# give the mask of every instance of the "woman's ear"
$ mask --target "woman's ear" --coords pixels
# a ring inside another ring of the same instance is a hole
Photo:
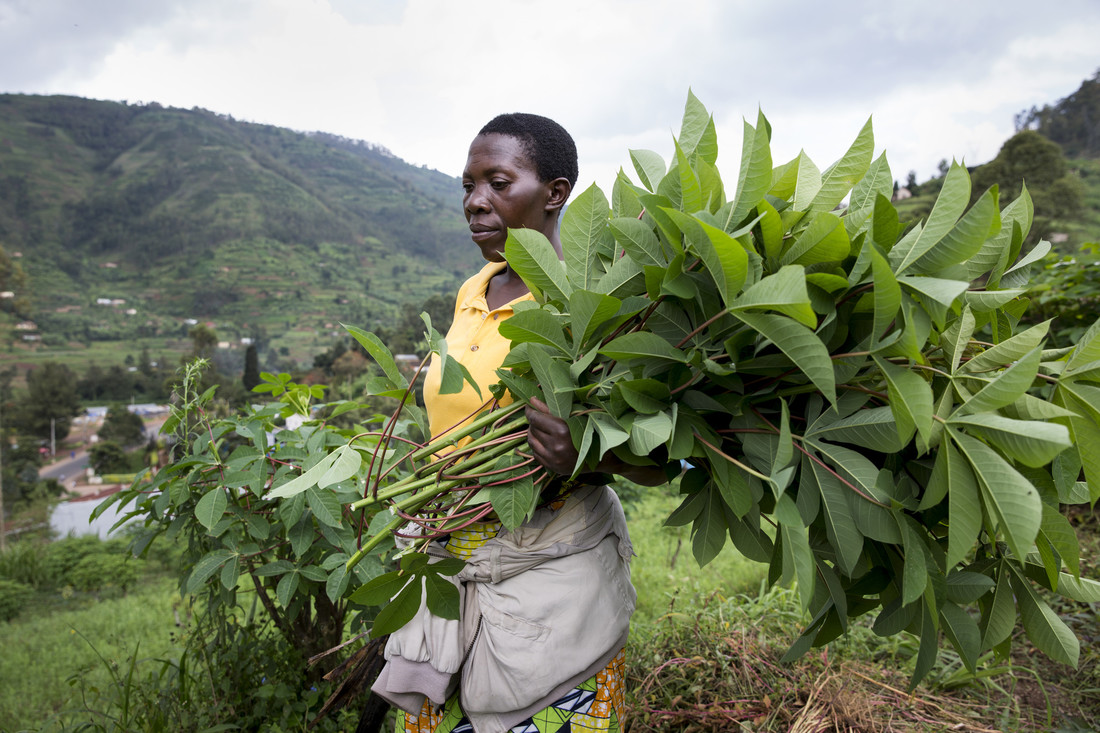
[[[568,199],[571,193],[572,187],[568,179],[564,177],[560,177],[550,181],[548,185],[549,193],[545,209],[548,211],[560,211]]]

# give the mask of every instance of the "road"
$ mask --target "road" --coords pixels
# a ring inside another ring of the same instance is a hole
[[[46,479],[52,478],[59,481],[67,490],[82,493],[81,487],[84,483],[89,462],[89,457],[86,449],[91,443],[91,438],[99,429],[101,422],[97,420],[74,425],[73,430],[59,449],[57,458],[39,469],[39,477]],[[166,419],[166,415],[157,415],[145,419],[145,430],[146,438],[157,434]],[[89,488],[98,490],[98,486]]]

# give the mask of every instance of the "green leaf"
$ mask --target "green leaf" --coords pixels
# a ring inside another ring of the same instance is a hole
[[[752,309],[766,309],[781,312],[810,328],[817,328],[817,317],[812,308],[806,285],[805,272],[803,267],[791,265],[782,267],[776,273],[766,276],[745,290],[730,306],[731,311],[741,312]]]
[[[1071,445],[1068,429],[1062,425],[1031,420],[1016,420],[989,413],[954,416],[947,421],[950,426],[972,428],[967,432],[976,433],[1001,450],[1011,459],[1032,467],[1043,467]]]
[[[732,314],[779,348],[814,384],[830,402],[836,402],[834,370],[828,350],[815,333],[791,319],[776,315],[741,313]]]
[[[1012,585],[1015,591],[1022,621],[1029,638],[1038,648],[1054,660],[1076,667],[1078,663],[1080,650],[1078,641],[1074,634],[1035,591],[1030,582],[1013,568]]]
[[[953,603],[963,604],[975,602],[995,589],[996,585],[994,579],[986,575],[976,572],[956,570],[948,573],[946,580],[947,599]]]
[[[1016,289],[1014,290],[1002,290],[970,291],[966,292],[964,298],[966,303],[977,312],[986,313],[997,311],[1012,301],[1024,295],[1028,291],[1024,289]]]
[[[772,187],[772,165],[769,127],[762,111],[758,111],[757,127],[753,128],[747,121],[744,122],[742,154],[737,186],[737,192],[723,229],[730,231],[740,223],[748,214],[765,196]]]
[[[624,430],[608,415],[601,413],[597,413],[590,416],[593,425],[600,440],[599,457],[603,457],[613,448],[626,442],[629,437],[628,432]]]
[[[563,354],[573,356],[573,351],[562,330],[561,322],[546,310],[536,308],[517,312],[499,324],[498,329],[500,335],[512,341],[512,348],[521,343],[530,342],[554,347]]]
[[[1086,331],[1077,342],[1073,351],[1067,361],[1066,370],[1071,371],[1084,365],[1100,359],[1100,320],[1096,320]]]
[[[476,394],[480,397],[481,393],[480,387],[473,379],[466,366],[449,354],[441,353],[442,361],[440,383],[440,395],[457,394],[463,391],[464,384],[470,384]]]
[[[729,306],[744,285],[748,271],[748,256],[746,251],[731,235],[720,229],[675,210],[667,210],[667,212],[687,236],[693,250],[699,255],[716,285],[723,302]]]
[[[806,211],[822,186],[822,177],[818,168],[804,151],[800,152],[795,164],[796,177],[793,191],[794,201],[794,209],[798,211]]]
[[[325,456],[312,467],[295,478],[285,483],[275,487],[267,493],[269,498],[290,498],[317,484],[317,482],[329,469],[336,457],[333,452]]]
[[[1043,503],[1043,515],[1039,533],[1055,550],[1062,562],[1073,576],[1080,576],[1080,548],[1075,531],[1067,518],[1056,507]],[[1054,572],[1054,585],[1057,589],[1058,572]]]
[[[389,350],[379,337],[354,326],[340,324],[359,343],[381,368],[388,379],[395,385],[401,388],[407,388],[408,381],[398,367],[395,360]]]
[[[1100,582],[1086,578],[1077,578],[1065,573],[1060,573],[1057,592],[1062,595],[1073,600],[1084,603],[1093,603],[1100,602]]]
[[[491,501],[494,511],[505,527],[510,530],[519,526],[535,508],[538,498],[538,492],[534,485],[530,476],[510,480],[498,486],[489,486],[482,489]]]
[[[724,516],[721,497],[717,489],[712,486],[703,490],[703,504],[700,512],[694,521],[692,528],[692,548],[693,554],[700,567],[703,567],[716,557],[724,546],[727,534],[727,526]]]
[[[650,265],[664,268],[668,264],[658,239],[650,225],[635,218],[623,218],[613,218],[609,225],[615,241],[622,247],[628,257],[641,266]]]
[[[670,391],[668,385],[653,379],[646,379],[628,380],[624,379],[616,383],[614,388],[631,409],[640,414],[652,414],[668,410],[670,406]]]
[[[851,244],[841,219],[831,212],[819,212],[812,217],[808,225],[793,241],[783,253],[780,259],[782,265],[796,264],[805,265],[842,260],[848,256],[851,250]]]
[[[228,503],[224,487],[217,487],[207,492],[197,503],[195,507],[195,517],[208,531],[212,529],[224,515]]]
[[[326,595],[330,601],[335,604],[344,594],[350,582],[351,577],[343,561],[340,564],[331,569],[325,582],[325,589]],[[346,561],[347,557],[342,555]]]
[[[925,552],[921,538],[913,528],[909,520],[899,513],[896,517],[903,538],[904,560],[902,564],[902,604],[907,605],[916,601],[923,595],[929,582],[929,574],[925,560]]]
[[[985,241],[999,231],[1001,224],[997,204],[997,187],[995,186],[983,194],[972,208],[966,212],[949,233],[914,262],[913,270],[926,273],[939,273],[959,263],[964,263],[980,251]]]
[[[892,194],[893,178],[884,152],[871,165],[868,171],[859,181],[852,190],[849,206],[844,215],[845,224],[850,237],[854,237],[873,212],[876,199],[880,195],[888,199]]]
[[[921,619],[920,642],[909,686],[909,692],[912,692],[919,683],[932,669],[938,655],[938,635],[935,620],[937,618],[929,608],[927,601],[920,604],[921,610]]]
[[[808,208],[813,211],[829,211],[835,208],[862,178],[867,173],[873,157],[874,141],[871,119],[869,117],[854,142],[840,159],[826,170],[822,178],[821,186]]]
[[[705,151],[715,144],[709,141],[703,143],[704,139],[708,137],[708,127],[713,134],[713,122],[711,117],[704,106],[689,89],[679,136],[676,140],[688,157],[695,157],[697,149],[702,142]],[[714,163],[713,158],[708,161]]]
[[[976,326],[976,320],[969,306],[964,306],[960,317],[954,320],[942,334],[941,346],[950,360],[950,371],[953,375],[959,369],[959,364],[968,346]]]
[[[869,253],[872,267],[874,315],[872,336],[877,340],[882,337],[888,327],[896,321],[901,304],[902,293],[899,285],[887,260],[872,242],[864,246]]]
[[[765,256],[770,259],[778,258],[782,252],[784,229],[782,219],[778,212],[765,198],[757,205],[762,217],[758,223],[759,231],[759,236],[762,242]]]
[[[1059,383],[1051,399],[1058,405],[1074,411],[1079,417],[1072,417],[1067,420],[1071,438],[1078,452],[1089,489],[1091,501],[1095,503],[1100,497],[1100,390],[1094,387],[1064,380]]]
[[[687,156],[679,145],[674,140],[674,146],[676,151],[677,163],[673,170],[669,172],[670,177],[675,172],[679,178],[680,206],[684,212],[694,213],[703,209],[705,204],[701,183]]]
[[[603,192],[593,184],[573,200],[561,216],[560,237],[567,278],[575,288],[592,289],[604,274],[604,261],[610,261],[614,252],[614,241],[608,224],[611,209]]]
[[[639,415],[634,421],[630,429],[628,445],[634,455],[641,456],[647,456],[670,438],[672,429],[672,421],[667,413],[661,412],[651,415]]]
[[[969,175],[964,166],[953,163],[945,179],[932,211],[917,235],[899,242],[890,252],[890,259],[896,274],[900,275],[927,253],[953,228],[969,202],[971,185]]]
[[[337,528],[341,527],[342,506],[339,500],[332,491],[316,488],[312,488],[306,491],[306,502],[320,523]]]
[[[649,191],[655,193],[659,182],[665,177],[667,170],[663,157],[659,154],[648,149],[629,150],[631,160],[642,184]]]
[[[951,435],[969,462],[977,478],[986,513],[993,519],[1014,554],[1021,562],[1027,555],[1038,531],[1042,515],[1041,502],[1036,488],[992,449],[971,436],[952,431]]]
[[[979,488],[974,472],[949,439],[943,442],[937,457],[936,469],[943,471],[943,480],[947,490],[949,504],[948,545],[945,562],[946,568],[954,568],[966,558],[976,543],[982,528],[982,512]]]
[[[554,416],[564,420],[569,417],[573,401],[573,394],[574,384],[567,365],[563,361],[550,357],[543,349],[533,348],[528,351],[532,369],[542,388],[547,405]]]
[[[375,577],[356,589],[349,597],[349,601],[356,604],[368,606],[378,606],[386,603],[400,592],[408,583],[411,577],[408,573],[395,570]]]
[[[967,373],[975,373],[1003,367],[1027,355],[1042,344],[1048,333],[1051,321],[1047,320],[1029,328],[1022,332],[985,350],[962,365],[959,371]]]
[[[959,406],[955,414],[960,415],[994,410],[1013,403],[1027,391],[1035,380],[1039,367],[1041,350],[1037,347],[1020,359],[1010,367],[987,383],[976,393]]]
[[[929,442],[932,428],[933,416],[933,396],[930,384],[919,374],[912,370],[892,363],[875,355],[873,358],[886,379],[891,408],[895,417],[900,440],[907,440],[906,436],[911,435],[914,426],[925,443]]]
[[[1031,200],[1025,185],[1022,189],[1021,195],[1007,206],[1000,214],[1001,224],[999,232],[994,236],[986,240],[979,252],[966,261],[969,280],[976,280],[994,268],[1004,269],[1007,265],[1008,254],[1017,231],[1021,242],[1031,224],[1033,209]],[[999,275],[988,279],[996,285],[1000,279]],[[1004,264],[998,264],[1003,260]]]
[[[396,597],[377,614],[371,629],[371,637],[377,638],[396,631],[410,621],[416,614],[420,607],[422,594],[422,584],[420,576],[417,576],[414,582],[408,584],[398,593]]]
[[[600,354],[616,360],[625,360],[638,358],[645,359],[657,359],[683,363],[686,359],[684,353],[671,345],[664,339],[654,333],[646,332],[631,332],[616,338],[599,350]]]
[[[509,229],[505,249],[505,257],[512,269],[521,277],[538,299],[541,293],[546,299],[560,303],[566,301],[573,288],[566,275],[565,267],[548,239],[540,232],[530,229]]]
[[[455,620],[459,619],[460,605],[460,595],[457,587],[450,581],[433,572],[430,565],[424,575],[425,598],[428,609],[433,615],[441,618]]]
[[[328,469],[317,481],[318,488],[322,489],[345,480],[356,474],[362,464],[362,458],[359,452],[349,445],[343,445],[332,452],[333,459]]]
[[[846,575],[852,575],[863,549],[863,537],[856,527],[847,495],[849,489],[845,488],[837,477],[816,463],[811,463],[811,470],[821,496],[827,535],[837,558],[839,566]]]
[[[777,530],[782,540],[784,577],[793,576],[797,583],[803,610],[808,611],[813,597],[816,577],[812,551],[809,544],[807,528],[790,524],[781,524]],[[780,499],[792,502],[787,495]]]
[[[848,417],[820,426],[815,425],[808,433],[808,437],[823,438],[832,442],[849,443],[883,453],[894,453],[900,451],[913,435],[900,436],[894,414],[889,406],[859,410]]]
[[[976,669],[977,662],[981,649],[981,633],[977,624],[966,611],[953,603],[942,604],[939,610],[943,628],[946,636],[959,655],[967,669],[973,673]]]
[[[951,307],[955,302],[967,289],[968,283],[960,281],[921,276],[904,276],[898,278],[898,283],[907,287],[944,307]]]
[[[290,606],[293,597],[299,586],[301,577],[298,572],[292,572],[286,574],[281,577],[276,587],[276,597],[282,607],[286,608]]]
[[[983,615],[982,638],[982,649],[987,650],[997,646],[1008,639],[1015,627],[1016,619],[1016,610],[1015,597],[1007,572],[1004,567],[1008,563],[1002,563],[1002,568],[998,573],[992,601]]]
[[[233,550],[224,549],[210,551],[202,557],[194,566],[187,580],[186,593],[194,593],[227,562],[231,559],[235,559],[237,555]]]

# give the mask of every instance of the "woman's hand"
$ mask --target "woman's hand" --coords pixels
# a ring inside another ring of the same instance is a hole
[[[528,441],[537,462],[552,473],[568,476],[572,474],[579,455],[573,444],[569,429],[565,421],[552,415],[546,404],[536,398],[531,398],[525,412],[529,423]],[[596,480],[591,483],[602,483],[599,474],[610,474],[619,475],[642,485],[652,486],[664,483],[668,480],[663,468],[659,466],[633,466],[622,461],[609,452],[596,468],[596,474],[580,474],[577,479],[584,481],[586,476]]]
[[[526,410],[526,416],[529,424],[528,441],[537,462],[551,472],[562,475],[572,475],[579,453],[573,445],[569,430],[565,421],[552,415],[546,403],[532,397]]]

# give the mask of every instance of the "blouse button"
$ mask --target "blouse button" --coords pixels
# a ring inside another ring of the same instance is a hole
[[[477,351],[479,347],[475,344],[470,347],[470,349],[472,352],[476,352]]]

